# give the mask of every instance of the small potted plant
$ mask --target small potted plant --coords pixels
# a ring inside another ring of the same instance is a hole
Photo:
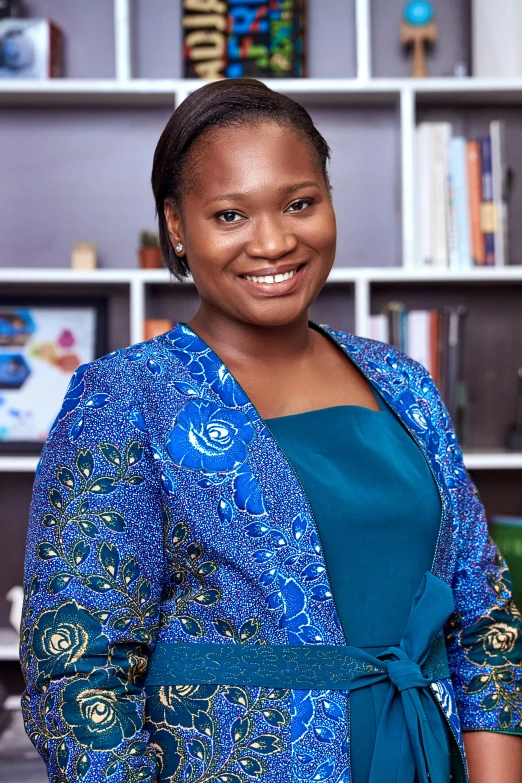
[[[146,269],[154,269],[162,267],[161,258],[161,254],[159,245],[158,236],[153,232],[144,229],[140,234],[140,238],[139,257],[140,267]]]

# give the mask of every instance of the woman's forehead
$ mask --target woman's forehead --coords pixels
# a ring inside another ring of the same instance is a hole
[[[312,146],[304,137],[292,128],[271,122],[211,129],[196,145],[189,169],[188,184],[190,191],[230,193],[251,191],[260,187],[280,187],[283,182],[288,186],[302,181],[319,180],[320,172]]]

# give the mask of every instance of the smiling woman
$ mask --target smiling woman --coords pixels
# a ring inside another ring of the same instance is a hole
[[[27,731],[44,758],[53,782],[270,783],[309,781],[338,783],[519,782],[522,767],[522,627],[505,564],[488,535],[483,508],[465,468],[448,413],[427,371],[392,347],[309,322],[308,311],[327,279],[335,258],[336,226],[328,175],[329,148],[304,108],[253,79],[212,82],[190,95],[173,114],[158,143],[152,173],[163,256],[175,277],[193,276],[201,304],[194,318],[158,338],[109,355],[77,371],[43,453],[35,483],[26,561],[25,600],[21,653],[27,685],[23,701]],[[78,410],[89,410],[78,426],[70,424]]]

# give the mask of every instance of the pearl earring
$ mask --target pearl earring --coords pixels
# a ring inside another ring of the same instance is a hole
[[[178,254],[182,252],[183,250],[183,244],[180,242],[178,242],[175,248],[175,250]]]

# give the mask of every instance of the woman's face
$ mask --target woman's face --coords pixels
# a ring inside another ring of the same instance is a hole
[[[190,269],[204,307],[235,320],[258,326],[277,326],[290,323],[302,316],[322,288],[334,261],[336,238],[335,216],[327,186],[309,144],[294,131],[271,122],[265,122],[254,125],[209,131],[197,144],[193,161],[189,162],[185,174],[188,178],[182,218],[166,203],[165,212],[172,243],[182,242]]]

